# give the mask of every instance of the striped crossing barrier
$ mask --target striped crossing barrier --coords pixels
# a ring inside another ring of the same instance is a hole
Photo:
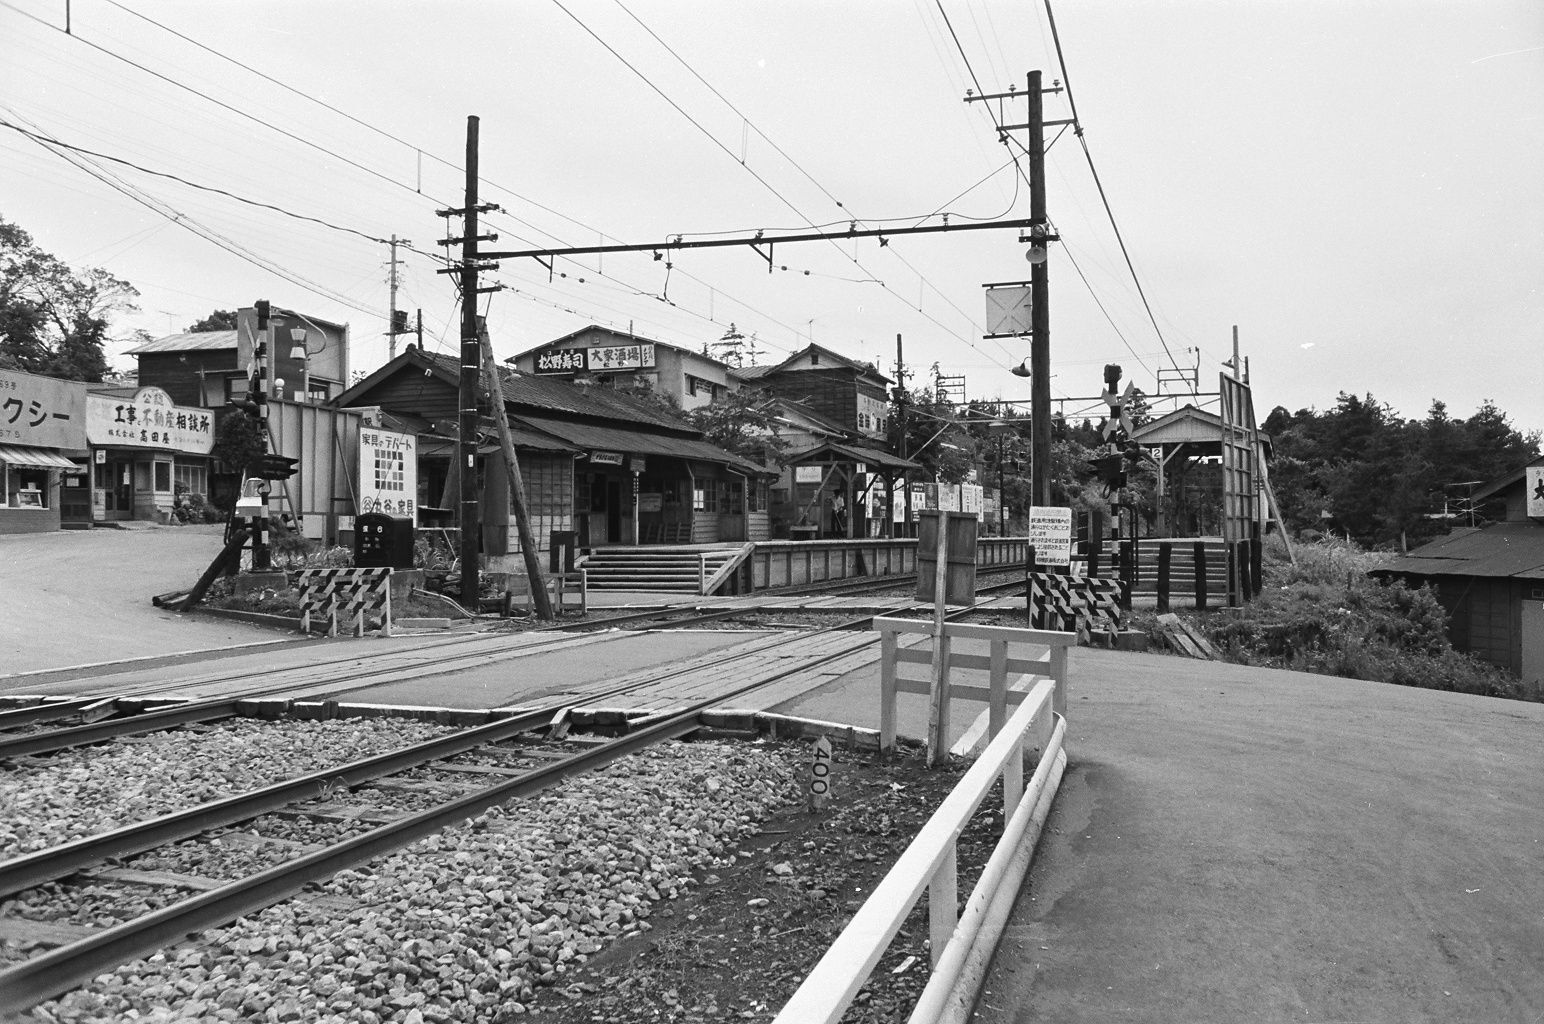
[[[1081,640],[1087,640],[1093,632],[1106,633],[1119,630],[1121,623],[1121,590],[1123,585],[1120,580],[1092,577],[1079,577],[1040,571],[1029,572],[1030,594],[1029,602],[1030,626],[1034,629],[1075,632]]]
[[[303,630],[309,631],[311,615],[315,614],[328,617],[328,636],[336,636],[340,619],[354,619],[354,635],[363,636],[367,613],[378,612],[382,615],[382,635],[391,636],[391,603],[390,594],[391,568],[337,568],[301,570],[298,579]]]

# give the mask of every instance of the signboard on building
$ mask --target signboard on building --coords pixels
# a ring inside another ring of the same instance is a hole
[[[590,452],[589,460],[592,465],[609,465],[622,466],[624,461],[622,453],[617,452],[599,451]]]
[[[208,409],[174,406],[169,395],[160,387],[143,387],[130,400],[94,394],[86,396],[86,437],[91,445],[99,447],[128,447],[166,449],[202,455],[211,454],[214,443],[213,413]]]
[[[360,495],[358,513],[362,515],[373,513],[416,520],[417,472],[416,439],[413,435],[366,427],[359,432],[360,455],[359,466]]]
[[[574,374],[594,372],[611,372],[621,370],[652,370],[655,366],[655,346],[651,343],[630,343],[617,345],[582,348],[551,348],[540,350],[535,357],[535,373],[540,374]]]
[[[592,347],[587,350],[588,367],[591,372],[597,372],[632,369],[653,369],[655,365],[655,346],[651,343],[636,343],[630,344],[596,347]]]
[[[0,370],[0,443],[25,445],[45,448],[82,449],[86,447],[86,386],[81,382],[65,381],[12,370]]]
[[[1526,499],[1526,514],[1531,518],[1544,518],[1544,466],[1530,466],[1525,469]]]
[[[1035,506],[1030,509],[1028,528],[1028,538],[1035,551],[1035,562],[1045,565],[1071,565],[1072,510],[1066,507],[1046,506]]]
[[[820,483],[824,477],[824,467],[817,465],[810,465],[806,466],[795,466],[795,483]]]

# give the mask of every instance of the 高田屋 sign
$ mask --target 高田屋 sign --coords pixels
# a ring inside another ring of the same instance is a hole
[[[206,409],[176,406],[167,392],[158,387],[148,386],[137,390],[132,398],[125,399],[93,394],[86,397],[86,433],[90,444],[100,447],[132,447],[165,449],[203,455],[211,454],[214,443],[213,413]]]

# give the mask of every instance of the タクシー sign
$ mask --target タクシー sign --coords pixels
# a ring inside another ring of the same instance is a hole
[[[0,443],[15,444],[48,448],[81,449],[86,447],[86,386],[81,382],[65,381],[17,371],[0,370]]]

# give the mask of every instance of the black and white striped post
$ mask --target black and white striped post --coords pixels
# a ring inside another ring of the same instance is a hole
[[[268,412],[267,408],[268,384],[270,320],[271,307],[269,300],[257,300],[254,304],[257,317],[257,332],[254,342],[255,375],[251,398],[258,418],[263,455],[267,454],[269,445]],[[256,572],[271,570],[271,558],[267,538],[268,499],[269,489],[266,479],[261,486],[262,505],[257,514],[252,517],[252,570]],[[247,467],[246,474],[251,475],[251,467]]]

